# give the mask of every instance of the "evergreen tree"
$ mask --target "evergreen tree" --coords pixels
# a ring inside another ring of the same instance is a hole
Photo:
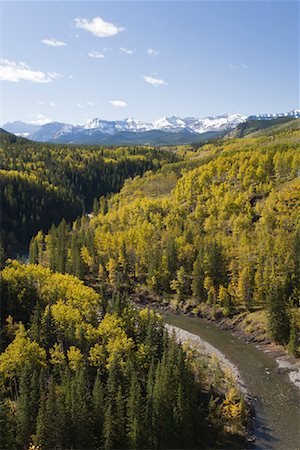
[[[95,442],[92,430],[92,422],[90,405],[91,401],[90,395],[88,389],[88,382],[85,370],[79,368],[74,375],[71,384],[71,415],[72,437],[72,441],[75,448],[82,449],[87,449],[92,448],[95,444]]]
[[[14,415],[8,400],[4,398],[3,394],[1,392],[0,403],[0,448],[4,450],[14,450],[17,448],[16,437],[16,424]]]
[[[93,414],[92,412],[93,424],[93,432],[95,436],[97,448],[102,446],[103,434],[104,410],[104,391],[99,372],[98,371],[95,379],[93,388],[92,397],[92,408]]]
[[[286,306],[284,302],[285,298],[285,293],[283,288],[280,283],[275,280],[271,280],[269,288],[267,300],[268,304],[269,314],[269,328],[272,339],[277,343],[282,344],[287,344],[289,337],[289,320],[286,311]]]
[[[64,410],[61,391],[60,387],[56,385],[52,377],[49,381],[46,397],[43,393],[41,399],[37,420],[36,433],[36,439],[37,444],[42,446],[42,448],[51,449],[60,449],[64,448],[65,425],[64,422]]]
[[[141,387],[139,382],[138,382],[136,373],[133,369],[131,377],[131,381],[127,403],[127,424],[128,422],[127,430],[128,442],[131,449],[139,449],[143,444],[143,408]]]
[[[19,396],[17,402],[16,418],[17,422],[17,441],[19,445],[27,447],[31,441],[31,437],[34,432],[32,425],[33,413],[32,408],[32,404],[30,396],[30,389],[31,367],[25,365],[22,369],[20,378],[19,391]]]
[[[203,266],[202,253],[199,251],[196,259],[193,266],[192,281],[192,293],[195,298],[201,301],[204,297],[204,287],[203,289],[204,281],[204,271]]]
[[[298,356],[299,352],[298,339],[298,328],[296,319],[295,315],[292,315],[290,330],[289,340],[288,345],[288,350],[290,354],[294,356]]]

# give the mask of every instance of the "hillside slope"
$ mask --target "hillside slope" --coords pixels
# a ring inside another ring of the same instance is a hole
[[[156,174],[127,182],[122,191],[108,201],[108,211],[102,212],[90,221],[78,221],[72,233],[64,240],[65,264],[64,270],[117,287],[123,286],[133,290],[146,292],[150,295],[158,295],[172,303],[175,308],[189,308],[200,313],[202,307],[210,306],[213,312],[227,316],[260,310],[267,311],[269,319],[268,332],[272,339],[281,343],[290,343],[291,352],[299,352],[299,315],[300,271],[299,250],[300,240],[300,187],[299,183],[300,163],[299,131],[288,130],[271,136],[238,139],[206,145],[200,149],[199,158],[180,163],[182,171],[172,170],[172,164],[164,167]],[[54,261],[50,266],[55,269],[58,256],[50,245],[56,234],[45,237],[41,235],[31,243],[31,258],[33,262]],[[197,162],[197,167],[190,166],[190,162]]]
[[[263,120],[252,120],[248,119],[248,120],[240,124],[226,135],[230,138],[241,138],[246,136],[250,137],[251,136],[253,137],[261,135],[268,135],[268,132],[273,133],[281,129],[288,129],[299,128],[299,120],[292,117],[280,117],[275,119]]]

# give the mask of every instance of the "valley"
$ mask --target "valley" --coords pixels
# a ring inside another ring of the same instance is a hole
[[[134,146],[112,147],[38,143],[6,133],[1,133],[0,159],[2,256],[1,309],[2,317],[0,367],[1,419],[5,428],[0,448],[20,449],[35,445],[43,448],[246,448],[296,448],[299,438],[296,427],[299,396],[297,390],[277,368],[275,361],[252,344],[245,343],[199,318],[209,312],[212,318],[243,318],[245,326],[263,342],[267,339],[282,345],[296,359],[300,354],[299,262],[299,177],[300,165],[299,142],[299,119],[283,120],[276,118],[265,124],[260,120],[241,123],[226,136],[205,143],[161,146]],[[225,355],[229,362],[224,368],[215,358],[196,354],[193,349],[179,343],[167,330],[164,322],[201,337]],[[247,393],[228,369],[231,363],[238,369]],[[25,264],[11,258],[29,250],[29,261]],[[153,303],[170,312],[162,316],[149,309]],[[252,422],[253,410],[247,394],[252,396],[257,418]],[[145,308],[134,307],[142,300]]]

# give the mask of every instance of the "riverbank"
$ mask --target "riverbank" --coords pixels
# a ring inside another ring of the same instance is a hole
[[[254,400],[251,396],[241,375],[236,365],[231,362],[221,351],[199,336],[179,327],[166,323],[165,326],[169,333],[174,335],[176,340],[182,344],[186,344],[191,349],[195,351],[196,357],[201,359],[208,358],[208,363],[212,366],[217,363],[220,367],[226,379],[228,375],[231,386],[236,386],[245,405],[245,422],[244,424],[245,428],[240,438],[244,440],[244,444],[247,448],[251,447],[255,439],[253,433],[253,427],[255,416]]]
[[[279,372],[287,374],[290,381],[292,383],[300,390],[300,358],[296,358],[290,355],[284,346],[276,344],[269,339],[266,332],[266,315],[260,311],[255,313],[244,314],[240,314],[231,318],[220,315],[213,315],[211,311],[212,308],[205,308],[203,314],[195,315],[209,322],[214,322],[220,329],[228,331],[242,341],[248,343],[253,343],[262,351],[271,355],[277,362]],[[258,316],[259,320],[255,321]],[[194,316],[193,312],[191,315]]]
[[[296,358],[288,354],[284,346],[276,344],[270,340],[266,332],[266,315],[261,311],[253,313],[243,313],[230,317],[224,317],[221,313],[210,306],[206,305],[200,305],[194,308],[192,304],[188,305],[184,308],[179,308],[178,304],[174,304],[169,301],[162,301],[162,299],[153,297],[147,299],[143,296],[139,296],[133,300],[136,301],[144,306],[148,306],[159,310],[163,314],[169,313],[191,317],[197,317],[209,323],[213,323],[219,328],[228,332],[235,337],[245,343],[252,343],[260,350],[274,358],[277,364],[278,373],[287,374],[289,381],[300,390],[300,358]]]
[[[262,351],[252,342],[245,342],[228,332],[219,328],[216,324],[200,318],[160,310],[166,324],[174,326],[201,338],[201,342],[205,341],[223,354],[228,361],[236,367],[242,381],[251,397],[255,411],[253,423],[253,434],[255,441],[252,446],[256,450],[284,450],[294,450],[299,449],[300,435],[300,427],[298,427],[299,415],[300,392],[289,380],[287,376],[279,371],[275,358],[268,353]]]
[[[235,365],[220,351],[218,349],[202,338],[183,329],[167,323],[165,326],[169,333],[174,333],[178,342],[188,344],[191,348],[195,348],[201,356],[203,354],[208,355],[211,357],[216,356],[223,370],[229,369],[238,387],[248,401],[251,402],[251,397],[236,365]]]

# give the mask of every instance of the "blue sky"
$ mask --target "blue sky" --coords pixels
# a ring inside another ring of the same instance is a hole
[[[124,1],[83,1],[48,2],[42,1],[2,1],[1,83],[2,99],[1,123],[16,120],[39,122],[51,120],[82,124],[95,116],[110,120],[131,117],[143,120],[151,120],[170,115],[203,117],[231,112],[246,114],[269,112],[284,112],[299,106],[299,6],[297,1]]]

